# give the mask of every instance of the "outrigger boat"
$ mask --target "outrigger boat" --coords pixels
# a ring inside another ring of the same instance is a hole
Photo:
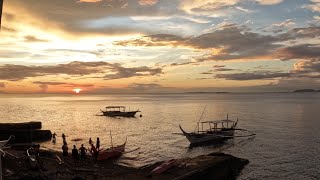
[[[228,139],[233,138],[234,136],[234,132],[236,128],[238,121],[233,121],[228,119],[228,115],[226,120],[210,121],[198,122],[196,127],[197,131],[189,133],[188,133],[184,130],[182,128],[179,124],[179,126],[183,134],[189,141],[191,145],[194,145],[208,142],[215,143],[221,143]],[[201,124],[201,128],[200,130],[200,126]]]
[[[126,141],[124,144],[116,146],[117,147],[111,147],[105,150],[99,151],[99,154],[97,160],[99,161],[109,159],[116,158],[121,156],[125,150]]]
[[[135,111],[126,111],[126,107],[124,106],[107,106],[105,111],[101,110],[101,112],[102,112],[104,116],[109,116],[116,117],[114,116],[129,117],[134,117],[137,112],[140,112],[139,109]]]
[[[109,159],[116,158],[120,157],[124,152],[125,150],[125,146],[127,141],[127,137],[125,141],[122,145],[119,145],[114,147],[113,145],[111,132],[110,130],[111,146],[111,147],[107,149],[99,151],[99,153],[97,159],[98,161],[105,160]]]

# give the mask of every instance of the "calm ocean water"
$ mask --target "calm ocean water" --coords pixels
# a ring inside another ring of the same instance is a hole
[[[102,147],[110,147],[110,138],[109,133],[112,129],[113,144],[122,144],[128,136],[127,150],[140,149],[125,155],[119,159],[119,163],[136,166],[140,166],[149,163],[170,158],[190,157],[221,150],[239,157],[249,159],[249,163],[242,172],[238,179],[320,179],[320,120],[320,93],[262,93],[260,94],[190,94],[140,95],[27,95],[0,95],[0,110],[1,122],[21,122],[34,120],[43,122],[43,128],[56,132],[60,137],[63,132],[67,135],[67,140],[70,147],[74,144],[78,146],[82,143],[88,145],[89,136],[94,139],[100,137]],[[229,141],[221,147],[208,146],[189,149],[189,143],[185,137],[172,133],[180,133],[179,124],[188,131],[193,131],[197,121],[206,106],[202,120],[216,120],[225,118],[228,112],[230,120],[239,118],[238,126],[255,132],[257,136],[253,138],[237,138]],[[137,118],[123,118],[119,119],[100,116],[95,115],[107,105],[125,105],[132,110],[141,109],[142,118],[137,114]],[[59,137],[56,145],[50,142],[42,143],[46,148],[60,150],[63,140]],[[82,137],[82,141],[74,142],[69,140]]]

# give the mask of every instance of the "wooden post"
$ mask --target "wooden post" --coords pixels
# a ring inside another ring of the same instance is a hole
[[[113,148],[112,136],[111,131],[110,129],[110,133],[111,143],[111,147]]]
[[[3,0],[0,0],[0,31],[1,29],[1,24],[2,14],[3,4]]]
[[[201,123],[202,125],[202,133],[203,131],[203,123]]]

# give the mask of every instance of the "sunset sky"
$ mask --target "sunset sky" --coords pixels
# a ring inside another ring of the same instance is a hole
[[[143,93],[209,91],[253,92],[288,91],[304,88],[320,89],[320,0],[4,0],[0,41],[0,93],[72,93],[73,89],[79,88],[86,93]]]

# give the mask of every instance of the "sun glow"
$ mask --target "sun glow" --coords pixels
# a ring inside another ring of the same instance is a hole
[[[78,94],[79,93],[80,93],[82,89],[76,88],[78,89],[73,89],[74,92]]]

